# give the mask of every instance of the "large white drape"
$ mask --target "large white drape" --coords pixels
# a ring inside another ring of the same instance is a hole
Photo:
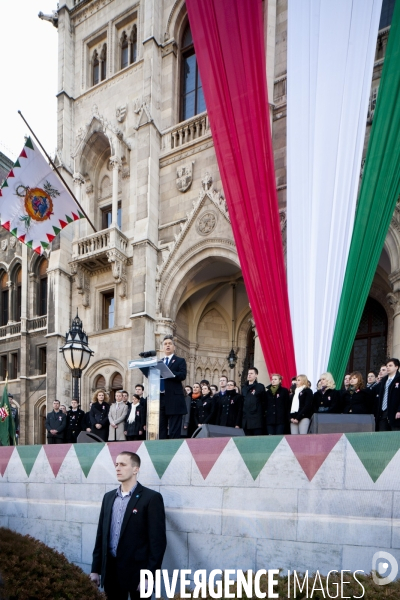
[[[314,387],[320,375],[327,367],[353,227],[375,51],[382,0],[289,0],[288,6],[287,128],[287,263],[289,296],[297,369],[298,373],[306,373]]]

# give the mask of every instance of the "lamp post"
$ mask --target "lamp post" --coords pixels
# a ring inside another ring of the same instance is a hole
[[[87,366],[94,353],[89,347],[88,342],[88,337],[82,328],[82,322],[77,313],[76,317],[73,319],[70,331],[66,333],[65,344],[60,349],[67,365],[71,371],[73,379],[73,393],[72,398],[80,401],[80,388],[79,384],[82,372]]]
[[[234,350],[235,328],[236,304],[236,283],[232,283],[232,341],[232,347],[227,359],[230,369],[234,369],[236,365],[237,359],[238,358]]]

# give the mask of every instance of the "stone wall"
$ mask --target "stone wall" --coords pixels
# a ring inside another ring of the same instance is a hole
[[[89,571],[101,500],[104,493],[116,487],[113,460],[122,448],[137,451],[142,460],[139,482],[163,493],[167,516],[168,546],[163,568],[212,569],[258,569],[279,568],[327,572],[331,569],[371,570],[372,555],[379,550],[387,550],[400,562],[400,432],[365,434],[336,434],[299,436],[166,441],[101,444],[0,448],[0,525],[37,538],[64,553],[72,561]]]

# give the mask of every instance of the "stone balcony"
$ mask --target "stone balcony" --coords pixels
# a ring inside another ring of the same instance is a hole
[[[202,138],[211,136],[211,132],[207,112],[203,112],[164,131],[162,137],[162,153],[168,153],[192,142],[196,142]]]
[[[72,275],[75,275],[75,282],[79,294],[82,294],[83,298],[82,302],[85,307],[89,306],[90,302],[90,275],[97,270],[107,268],[111,268],[115,282],[119,287],[119,294],[122,298],[126,296],[126,266],[128,259],[128,238],[116,227],[111,227],[87,236],[73,242],[72,251],[72,257],[70,262]]]
[[[89,271],[93,271],[106,266],[111,262],[110,257],[113,255],[119,255],[123,258],[127,259],[128,239],[117,227],[112,227],[92,234],[73,242],[73,248],[71,264],[78,264],[84,267]]]

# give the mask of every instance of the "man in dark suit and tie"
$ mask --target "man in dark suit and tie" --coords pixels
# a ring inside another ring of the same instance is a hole
[[[400,362],[397,358],[390,358],[387,362],[386,366],[387,370],[387,374],[381,380],[378,386],[372,389],[370,393],[375,394],[375,409],[376,431],[388,431],[400,429],[400,376],[399,372]]]
[[[174,354],[175,348],[174,342],[171,337],[167,336],[163,339],[164,362],[175,376],[164,380],[160,381],[160,416],[159,439],[167,439],[169,432],[169,439],[179,439],[181,431],[182,415],[187,414],[187,410],[184,391],[182,383],[186,378],[187,371],[186,362],[184,358],[179,357]]]
[[[166,533],[164,503],[161,494],[143,486],[137,480],[141,460],[137,454],[123,450],[116,459],[116,472],[120,487],[105,494],[102,504],[93,556],[91,579],[98,585],[103,584],[108,600],[127,600],[129,593],[131,600],[137,600],[141,597],[139,591],[140,569],[146,569],[154,572],[161,567],[166,547]]]

